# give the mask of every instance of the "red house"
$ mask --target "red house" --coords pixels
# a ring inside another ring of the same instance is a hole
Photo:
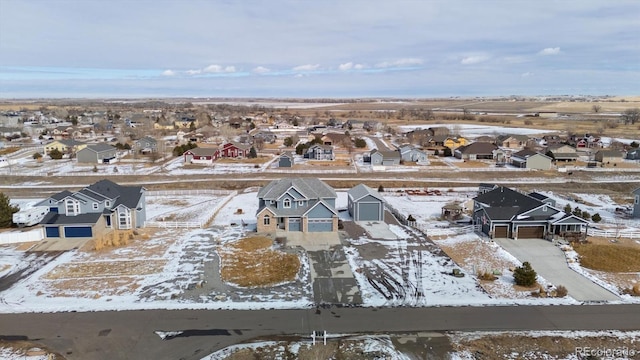
[[[248,157],[250,151],[251,145],[242,144],[233,142],[229,142],[222,145],[221,156],[224,157],[228,157],[232,158],[241,157]]]
[[[184,152],[184,159],[185,163],[197,164],[212,165],[214,161],[220,157],[220,150],[215,148],[203,148],[197,147]]]

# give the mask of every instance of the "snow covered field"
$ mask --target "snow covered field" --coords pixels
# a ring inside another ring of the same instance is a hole
[[[459,131],[460,135],[468,137],[476,137],[485,135],[504,134],[514,134],[530,135],[551,133],[558,132],[553,130],[539,129],[526,128],[508,127],[487,125],[471,124],[426,124],[422,125],[407,125],[399,126],[401,132],[408,132],[415,129],[427,129],[433,127],[445,127],[457,133]]]

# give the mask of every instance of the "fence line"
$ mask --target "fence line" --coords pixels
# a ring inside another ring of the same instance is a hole
[[[33,242],[42,240],[44,238],[43,229],[40,227],[31,230],[25,231],[18,231],[4,232],[0,233],[0,244],[6,244],[26,242]]]
[[[620,231],[604,230],[589,228],[587,231],[587,235],[590,236],[602,237],[611,238],[621,238],[640,239],[640,231],[628,231],[624,230]]]
[[[145,221],[145,227],[166,228],[202,228],[202,222],[189,222],[169,221]]]
[[[191,190],[170,190],[148,191],[146,193],[147,196],[160,196],[183,195],[201,195],[205,194],[210,195],[229,195],[234,193],[237,194],[237,191],[227,190],[205,189],[195,189]]]

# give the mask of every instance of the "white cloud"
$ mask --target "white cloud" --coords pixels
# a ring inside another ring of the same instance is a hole
[[[224,67],[220,65],[214,64],[213,64],[204,68],[202,71],[206,73],[232,73],[236,71],[235,67],[233,66],[228,66]]]
[[[262,66],[257,66],[251,71],[258,74],[262,74],[267,73],[271,71],[270,69]]]
[[[315,71],[319,69],[321,65],[317,64],[307,64],[303,65],[297,66],[292,69],[294,71]]]
[[[342,71],[357,70],[361,70],[365,68],[365,65],[351,62],[346,62],[348,63],[340,64],[338,67],[339,70]]]
[[[202,73],[202,71],[198,69],[196,70],[188,70],[185,72],[189,75],[197,75],[201,73]]]
[[[469,56],[462,59],[460,63],[464,65],[468,65],[477,64],[485,61],[489,59],[489,57],[485,55],[472,55],[474,56]]]
[[[163,76],[168,76],[166,77],[174,76],[177,74],[172,70],[169,69],[164,71],[160,74]]]
[[[542,50],[537,54],[541,55],[556,55],[560,53],[560,47],[556,47],[552,48],[546,48]]]
[[[380,68],[401,67],[408,67],[412,66],[421,65],[423,62],[423,60],[418,58],[404,58],[393,61],[387,61],[376,64],[376,67]]]
[[[526,78],[534,76],[534,73],[530,72],[524,72],[526,73],[522,73],[521,76],[521,77]]]

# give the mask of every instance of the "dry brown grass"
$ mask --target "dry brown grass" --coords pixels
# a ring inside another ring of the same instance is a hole
[[[349,166],[349,161],[347,160],[341,160],[337,159],[332,161],[328,160],[312,160],[308,161],[308,165],[313,166]]]
[[[484,168],[489,166],[489,164],[481,161],[465,160],[467,161],[461,162],[456,162],[452,164],[456,166],[456,167],[463,168]]]
[[[598,244],[590,243],[588,244],[578,244],[574,245],[574,249],[580,256],[580,265],[590,269],[608,272],[640,272],[640,248],[629,246],[624,246],[617,244]]]
[[[476,355],[478,359],[500,359],[509,358],[505,355],[519,353],[518,358],[538,359],[543,358],[564,358],[574,355],[577,347],[587,347],[604,349],[627,348],[633,348],[635,340],[628,338],[619,338],[614,335],[603,335],[584,337],[541,336],[536,337],[526,334],[522,335],[516,334],[488,334],[479,338],[465,339],[458,341],[452,341],[456,350],[461,351],[465,350]],[[530,357],[525,354],[536,354]]]
[[[21,148],[17,147],[5,147],[7,148],[0,149],[0,155],[5,155],[13,153],[19,150]]]
[[[242,164],[262,164],[272,159],[270,158],[272,157],[260,156],[256,158],[220,158],[216,160],[215,159],[215,163]]]
[[[156,260],[147,259],[143,260],[119,261],[108,261],[69,263],[59,265],[50,272],[45,275],[44,278],[50,280],[98,277],[102,278],[107,277],[132,276],[146,275],[160,272],[166,263],[166,260]]]
[[[221,276],[224,281],[230,282],[243,287],[263,287],[290,281],[294,280],[300,268],[300,260],[296,255],[284,253],[270,248],[273,243],[271,239],[264,237],[252,237],[239,240],[234,244],[218,248],[218,252],[221,260]]]
[[[139,281],[142,280],[138,277],[119,276],[108,278],[81,278],[54,280],[49,285],[54,297],[79,297],[96,299],[105,296],[120,296],[134,293],[140,286]]]

